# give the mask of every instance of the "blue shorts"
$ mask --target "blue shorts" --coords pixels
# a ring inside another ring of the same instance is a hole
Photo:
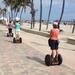
[[[55,50],[53,49],[58,50],[59,41],[57,40],[53,40],[49,39],[48,41],[49,47],[50,45],[51,50]]]

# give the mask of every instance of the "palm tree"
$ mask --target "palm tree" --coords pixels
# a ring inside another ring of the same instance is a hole
[[[12,20],[13,18],[13,9],[16,4],[16,0],[4,0],[4,2],[7,8],[7,6],[10,6],[11,14],[11,16],[10,16]]]
[[[21,9],[20,15],[20,19],[21,19],[23,10],[23,6]]]
[[[2,9],[3,19],[6,14],[7,10],[6,8],[5,8]]]
[[[16,18],[18,13],[20,12],[20,19],[21,19],[22,13],[23,12],[24,6],[26,7],[26,4],[24,4],[24,0],[16,0],[15,5],[14,5],[13,10],[14,10],[14,17]],[[20,11],[21,11],[21,12]]]
[[[11,16],[13,19],[13,9],[16,14],[17,15],[23,5],[23,9],[24,8],[30,3],[30,0],[4,0],[4,1],[6,5],[6,6],[10,6],[11,10]]]
[[[2,8],[0,8],[0,17],[2,14]]]
[[[1,7],[0,9],[0,16],[1,14]]]
[[[48,25],[50,17],[52,5],[52,0],[51,0],[49,10],[48,18],[47,22],[46,31],[48,29]]]
[[[41,31],[41,27],[42,17],[42,0],[40,0],[40,22],[39,31]]]
[[[0,15],[4,16],[3,17],[4,20],[4,17],[6,14],[7,9],[5,8],[1,9],[3,8],[0,8]]]
[[[19,0],[21,1],[20,4],[21,13],[20,14],[20,20],[22,15],[23,9],[25,11],[27,5],[28,7],[31,2],[30,0]],[[21,8],[22,8],[22,9],[21,10]]]
[[[60,18],[58,23],[58,27],[60,30],[60,23],[62,19],[64,11],[65,4],[65,0],[63,0],[62,9]]]

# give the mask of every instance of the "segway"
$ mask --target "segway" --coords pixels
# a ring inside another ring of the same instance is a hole
[[[13,37],[12,29],[8,29],[9,32],[7,33],[7,37]]]
[[[61,65],[63,60],[61,54],[56,55],[55,59],[54,57],[53,59],[52,55],[47,54],[45,57],[45,63],[47,66],[54,65]]]
[[[21,37],[18,39],[14,37],[13,39],[13,43],[22,43],[22,38]]]
[[[7,37],[13,37],[13,33],[7,33]]]
[[[45,63],[47,66],[54,65],[58,65],[62,64],[63,59],[62,58],[61,53],[60,55],[57,51],[56,54],[55,58],[53,58],[53,55],[46,54],[48,55],[45,56]],[[48,43],[50,47],[51,45],[51,40],[49,38]]]
[[[16,33],[15,32],[16,35],[17,36],[13,38],[13,43],[22,43],[22,39],[19,35],[18,37]]]

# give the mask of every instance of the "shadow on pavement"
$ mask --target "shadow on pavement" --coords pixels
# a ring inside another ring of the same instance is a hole
[[[31,43],[41,46],[45,46],[47,45],[36,42],[31,42]]]
[[[25,56],[29,59],[35,61],[43,65],[45,65],[44,61],[41,59],[37,57],[33,57]]]
[[[10,40],[7,42],[14,43],[12,42],[14,41]]]

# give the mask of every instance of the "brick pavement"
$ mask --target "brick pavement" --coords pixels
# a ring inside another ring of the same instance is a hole
[[[47,67],[44,63],[44,58],[46,53],[44,53],[48,51],[46,50],[42,51],[39,49],[43,49],[41,47],[43,47],[44,48],[45,45],[46,48],[45,49],[47,49],[47,44],[45,43],[40,41],[40,43],[38,43],[38,40],[36,40],[37,35],[32,36],[34,35],[27,33],[26,33],[22,31],[21,35],[23,39],[23,43],[21,44],[13,44],[12,41],[13,38],[8,37],[4,36],[6,35],[6,31],[7,31],[6,27],[2,26],[0,26],[0,75],[75,75],[75,70],[67,65],[63,62],[64,63],[60,66],[53,66]],[[45,41],[48,39],[40,36],[39,35],[39,39],[43,41],[43,40]],[[38,45],[41,44],[41,46],[40,48]],[[37,46],[37,48],[34,47],[36,44]],[[31,39],[29,38],[27,37],[31,37]],[[66,54],[64,55],[63,53],[64,57]],[[43,43],[43,46],[42,44]]]

